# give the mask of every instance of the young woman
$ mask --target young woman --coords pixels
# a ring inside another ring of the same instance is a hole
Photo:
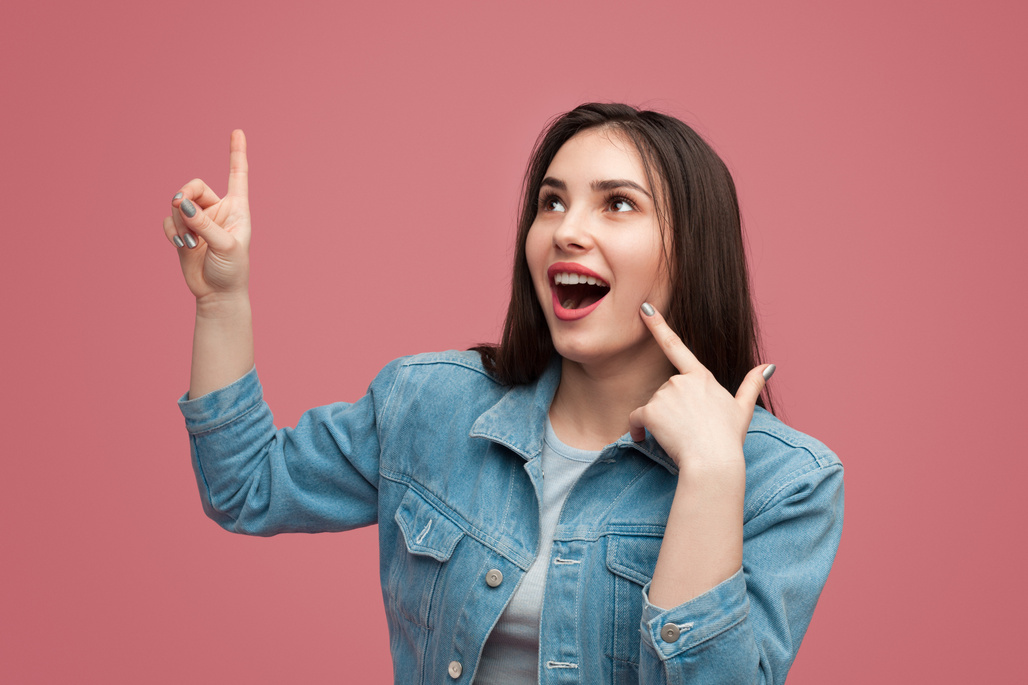
[[[253,366],[252,330],[247,289],[249,222],[245,141],[240,130],[232,134],[228,193],[221,199],[199,179],[182,187],[164,224],[197,305],[190,391],[180,402],[189,432],[194,466],[206,513],[228,530],[255,535],[340,530],[378,523],[382,582],[396,683],[781,683],[794,658],[837,550],[842,524],[842,465],[823,444],[784,425],[765,409],[765,382],[775,367],[760,362],[734,185],[724,164],[690,128],[675,118],[622,105],[587,104],[557,119],[540,138],[526,174],[510,304],[501,345],[468,351],[418,355],[390,362],[359,401],[312,409],[291,429],[275,429]]]

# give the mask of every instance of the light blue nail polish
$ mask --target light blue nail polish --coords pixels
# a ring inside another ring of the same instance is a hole
[[[776,365],[771,364],[764,370],[762,374],[765,380],[768,381],[776,371]]]
[[[172,240],[176,247],[180,248],[184,247],[184,244],[181,238],[177,235],[176,235],[174,236],[173,236]]]
[[[653,316],[655,313],[655,309],[648,303],[644,302],[641,308],[644,314],[648,316]]]
[[[180,199],[183,197],[183,193],[182,192],[178,192],[173,196],[173,200]]]
[[[191,234],[187,233],[184,239],[187,246],[191,249],[196,247],[198,243],[195,237]]]
[[[191,218],[196,215],[196,209],[192,202],[187,199],[183,199],[180,205],[180,209],[186,217]]]

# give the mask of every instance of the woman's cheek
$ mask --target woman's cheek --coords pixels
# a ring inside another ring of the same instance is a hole
[[[545,288],[546,282],[546,250],[547,242],[534,224],[528,234],[526,241],[526,258],[536,295],[541,304],[545,304],[546,298]]]

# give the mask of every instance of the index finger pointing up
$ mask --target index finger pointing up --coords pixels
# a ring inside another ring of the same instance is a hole
[[[682,341],[678,335],[668,326],[663,316],[657,310],[646,302],[642,306],[642,319],[667,357],[680,373],[684,374],[705,368]]]
[[[230,168],[227,194],[245,197],[248,195],[248,164],[246,154],[246,139],[242,130],[236,129],[231,133],[230,150]]]

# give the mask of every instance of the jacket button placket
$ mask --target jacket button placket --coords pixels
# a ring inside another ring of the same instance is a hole
[[[580,631],[591,629],[579,622],[577,612],[571,609],[580,603],[578,592],[581,585],[581,563],[555,563],[555,559],[578,560],[585,558],[585,543],[578,541],[567,541],[555,540],[550,553],[544,604],[565,609],[552,611],[548,620],[542,620],[539,644],[543,665],[540,683],[559,685],[574,683],[585,685],[583,669],[577,647],[581,644]]]

